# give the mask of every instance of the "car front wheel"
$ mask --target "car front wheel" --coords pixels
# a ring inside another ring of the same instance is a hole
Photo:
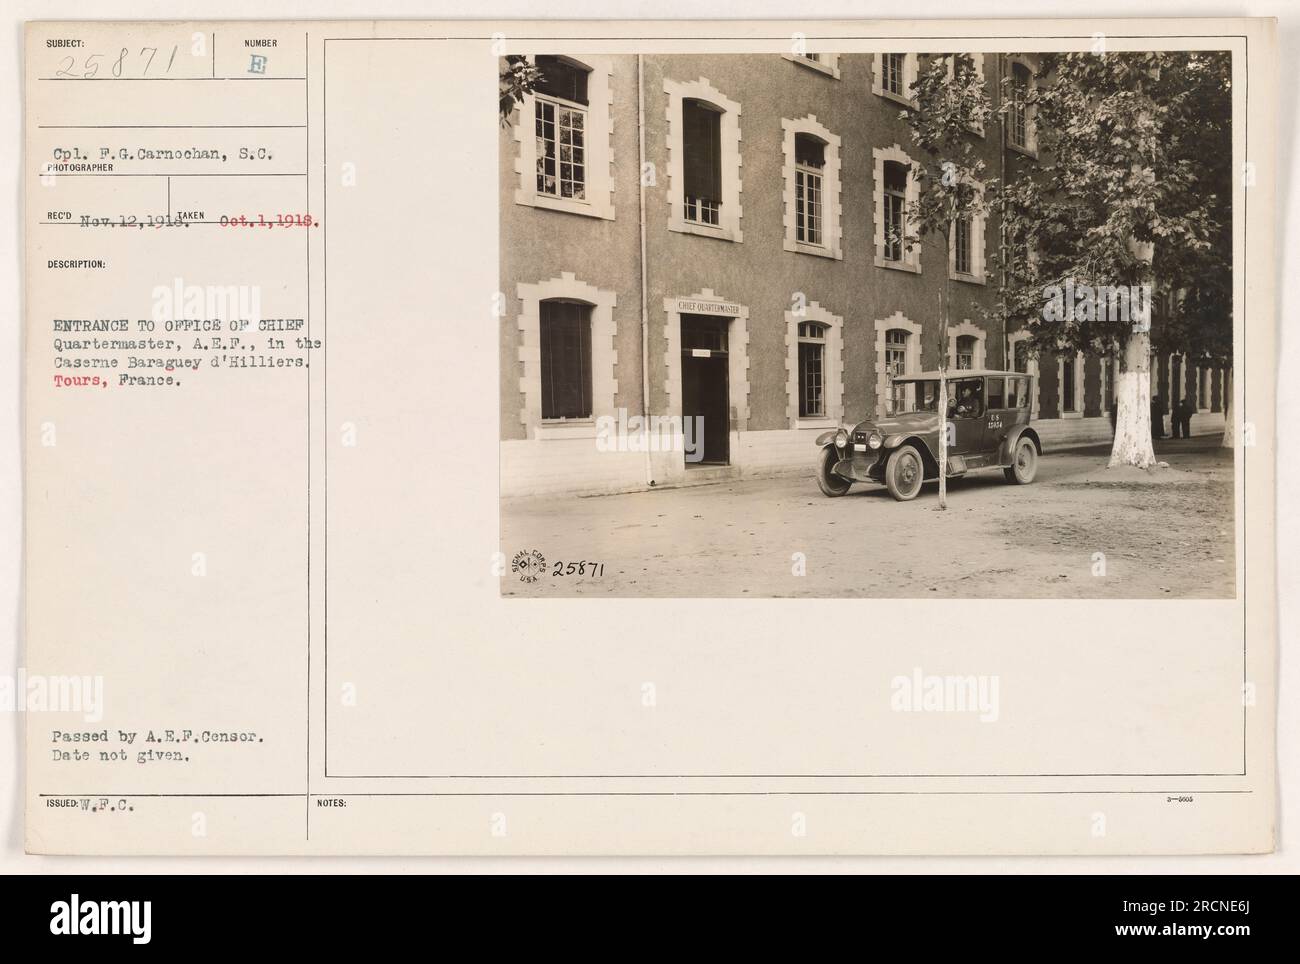
[[[835,474],[833,470],[838,458],[836,451],[832,446],[826,446],[823,451],[818,463],[817,480],[820,489],[828,497],[837,497],[846,494],[851,486],[851,482]]]
[[[914,499],[920,492],[924,478],[924,467],[919,452],[911,445],[905,445],[892,452],[886,464],[885,479],[889,493],[898,501],[908,501]]]
[[[1004,476],[1009,483],[1022,485],[1031,483],[1035,477],[1037,462],[1037,450],[1032,440],[1028,438],[1021,438],[1016,445],[1013,461],[1011,466],[1004,468]]]

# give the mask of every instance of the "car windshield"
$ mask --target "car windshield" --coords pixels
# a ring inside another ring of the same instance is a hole
[[[892,385],[890,415],[897,415],[913,413],[937,413],[939,384],[937,380],[895,380]]]
[[[927,380],[895,380],[892,384],[890,415],[896,415],[915,413],[934,413],[938,411],[939,383],[937,379]],[[983,384],[980,378],[948,379],[948,400],[949,414],[973,416],[977,417],[983,413]]]

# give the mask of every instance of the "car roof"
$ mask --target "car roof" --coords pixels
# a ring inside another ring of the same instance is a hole
[[[950,369],[945,374],[949,379],[958,378],[988,376],[1010,376],[1027,377],[1027,373],[1023,372],[981,369],[977,370],[963,369]],[[934,370],[920,373],[911,373],[896,377],[894,381],[937,380],[940,376],[940,371]]]

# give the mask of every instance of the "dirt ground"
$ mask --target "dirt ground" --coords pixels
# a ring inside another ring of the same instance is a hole
[[[1046,453],[1031,486],[1009,486],[997,470],[949,482],[947,511],[937,510],[937,483],[927,484],[921,496],[909,503],[896,503],[881,485],[855,485],[847,496],[831,500],[821,494],[811,476],[741,481],[603,497],[513,500],[502,504],[502,544],[508,560],[519,550],[537,550],[548,560],[544,575],[531,583],[508,571],[502,579],[502,595],[523,597],[592,595],[633,596],[1096,598],[1221,598],[1234,596],[1233,460],[1217,436],[1156,442],[1157,457],[1170,463],[1169,482],[1131,476],[1119,483],[1101,481],[1109,447]],[[552,576],[556,562],[588,562],[588,574]],[[591,574],[591,562],[603,563],[603,574]],[[805,575],[793,574],[801,553]]]

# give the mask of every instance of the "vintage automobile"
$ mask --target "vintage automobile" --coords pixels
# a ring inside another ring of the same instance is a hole
[[[830,498],[846,494],[854,482],[883,483],[894,498],[902,502],[916,498],[925,482],[939,479],[939,432],[943,423],[938,416],[939,372],[931,372],[893,378],[888,389],[890,415],[821,434],[815,440],[820,449],[816,477],[821,491]],[[953,479],[976,469],[1001,468],[1008,483],[1027,484],[1033,481],[1042,447],[1038,433],[1029,425],[1035,377],[1018,372],[958,370],[947,372],[947,476]]]

